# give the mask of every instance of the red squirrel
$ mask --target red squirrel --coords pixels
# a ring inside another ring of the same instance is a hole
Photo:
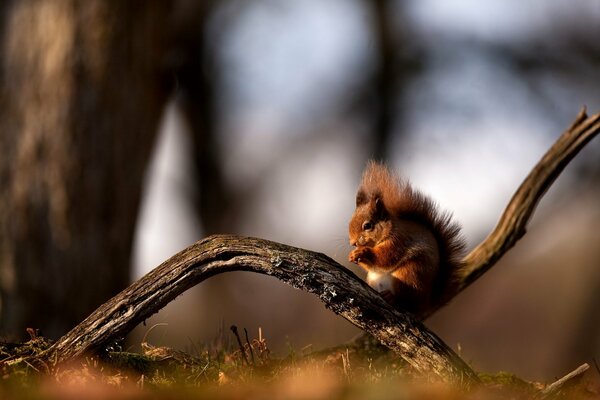
[[[444,294],[451,286],[461,266],[460,259],[466,245],[460,233],[460,226],[453,221],[449,213],[439,211],[433,200],[411,187],[409,183],[401,179],[382,164],[370,161],[365,169],[356,197],[356,208],[349,224],[349,240],[351,245],[357,247],[349,253],[349,261],[357,264],[367,271],[367,283],[383,295],[386,300],[398,308],[415,313],[422,313],[434,304],[444,300]]]

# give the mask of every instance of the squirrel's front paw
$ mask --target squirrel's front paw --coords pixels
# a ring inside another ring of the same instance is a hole
[[[393,305],[395,304],[396,299],[394,295],[391,291],[386,289],[386,290],[381,291],[380,294],[387,302]]]
[[[371,258],[372,254],[372,251],[367,247],[358,247],[350,252],[349,257],[349,261],[356,264],[368,262]]]

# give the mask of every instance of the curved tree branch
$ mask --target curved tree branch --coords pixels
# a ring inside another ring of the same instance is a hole
[[[261,239],[221,235],[215,235],[198,242],[175,255],[100,307],[80,324],[60,339],[45,353],[45,357],[60,363],[82,355],[88,351],[100,349],[116,338],[122,337],[189,288],[216,274],[231,271],[250,271],[272,276],[294,287],[317,295],[329,309],[374,336],[397,353],[419,372],[434,373],[444,380],[461,382],[466,384],[478,380],[473,371],[449,348],[436,336],[410,315],[398,312],[379,295],[351,272],[325,255]]]
[[[562,134],[532,170],[520,186],[508,204],[497,225],[490,235],[467,255],[464,260],[465,267],[454,295],[466,288],[494,265],[526,232],[526,227],[537,205],[545,193],[567,165],[590,140],[600,132],[600,113],[587,117],[585,108],[583,108],[569,129]]]
[[[321,254],[260,239],[219,235],[202,240],[175,255],[103,305],[46,351],[43,357],[60,363],[82,355],[89,351],[101,349],[113,340],[123,336],[189,288],[216,274],[231,271],[250,271],[273,276],[297,288],[318,295],[328,308],[377,338],[408,362],[415,370],[434,374],[446,381],[452,381],[467,385],[477,381],[475,373],[445,344],[411,315],[397,311],[352,273],[331,259]],[[557,141],[528,176],[513,197],[495,230],[465,258],[465,272],[452,295],[456,295],[490,268],[525,232],[525,227],[541,197],[567,164],[589,140],[600,131],[600,114],[587,118],[583,109],[573,124]]]

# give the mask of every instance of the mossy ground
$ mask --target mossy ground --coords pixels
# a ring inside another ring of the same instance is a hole
[[[119,399],[124,398],[147,399],[375,399],[380,400],[425,398],[429,399],[500,398],[528,399],[538,397],[544,385],[524,381],[509,373],[480,374],[482,385],[468,392],[452,386],[417,376],[399,359],[368,337],[344,346],[310,353],[291,351],[282,358],[271,355],[266,342],[263,338],[245,342],[242,349],[203,350],[192,354],[142,343],[142,354],[123,351],[114,345],[105,352],[66,365],[56,366],[31,361],[33,357],[48,347],[51,342],[33,335],[31,341],[18,345],[0,345],[0,399],[7,399]],[[561,394],[567,398],[595,398],[596,394],[581,385]]]

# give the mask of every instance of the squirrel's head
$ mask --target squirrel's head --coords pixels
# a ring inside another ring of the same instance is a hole
[[[349,224],[349,241],[352,246],[363,246],[372,247],[376,245],[391,234],[392,226],[392,222],[387,211],[380,195],[376,194],[368,197],[362,190],[358,191],[356,199],[356,208]]]

